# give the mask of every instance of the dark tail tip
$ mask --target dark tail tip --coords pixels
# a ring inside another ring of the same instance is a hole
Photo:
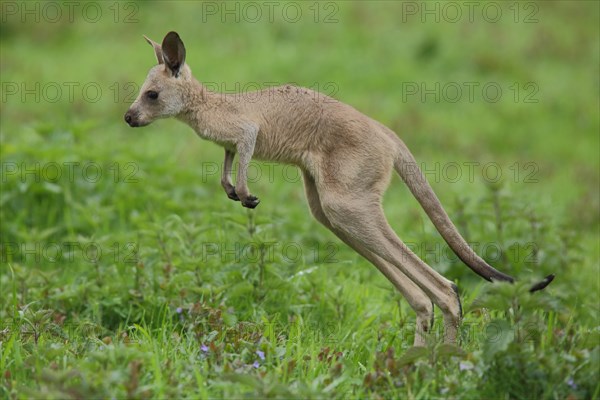
[[[506,282],[511,283],[511,284],[515,282],[515,279],[511,276],[510,276],[498,271],[494,271],[494,274],[491,276],[486,276],[480,275],[485,279],[491,282]]]
[[[545,288],[554,280],[555,276],[554,274],[550,274],[541,281],[533,285],[529,290],[530,294],[537,291],[542,290]]]

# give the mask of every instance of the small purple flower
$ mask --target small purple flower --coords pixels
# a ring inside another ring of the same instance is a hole
[[[260,365],[258,361],[256,361],[251,365],[255,368],[259,368]]]
[[[259,357],[261,360],[265,360],[265,353],[263,351],[257,350],[256,353]]]
[[[473,369],[473,364],[469,362],[468,361],[464,362],[461,361],[459,364],[459,369],[460,371],[469,370]]]
[[[181,307],[177,307],[179,308],[176,308],[176,313],[178,314],[182,314],[183,310]]]
[[[201,349],[202,352],[207,353],[208,353],[209,349],[209,347],[204,344],[202,344],[200,349]]]
[[[574,378],[569,378],[566,383],[567,383],[567,385],[573,389],[577,389],[578,386],[575,383],[573,379]]]

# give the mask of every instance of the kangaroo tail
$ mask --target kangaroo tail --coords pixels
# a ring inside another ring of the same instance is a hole
[[[404,143],[400,141],[399,152],[394,165],[395,169],[407,185],[411,192],[418,201],[438,231],[456,255],[472,270],[483,278],[489,281],[496,281],[515,282],[514,278],[493,268],[474,252],[468,245],[448,216],[436,195],[418,166],[414,158]],[[531,292],[543,289],[555,278],[553,274],[529,288]]]

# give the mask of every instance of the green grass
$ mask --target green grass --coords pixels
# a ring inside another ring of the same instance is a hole
[[[4,12],[0,29],[2,88],[0,135],[2,167],[0,203],[0,397],[5,398],[422,398],[599,398],[600,340],[599,305],[599,47],[598,2],[521,2],[517,23],[509,3],[502,3],[503,17],[496,23],[487,22],[479,12],[450,24],[407,14],[406,3],[321,3],[318,23],[308,3],[301,5],[304,17],[294,24],[282,18],[280,3],[271,24],[266,15],[256,23],[202,14],[202,4],[187,2],[120,3],[117,24],[109,2],[101,5],[103,14],[96,23],[86,22],[78,8],[71,24],[66,16],[54,23]],[[154,59],[142,33],[158,41],[170,29],[178,30],[187,47],[187,59],[197,79],[229,91],[244,85],[293,82],[330,93],[397,131],[429,171],[428,178],[462,233],[492,265],[522,279],[515,285],[484,284],[452,255],[400,180],[395,177],[383,203],[391,225],[429,264],[459,285],[465,312],[459,347],[442,345],[440,310],[428,348],[412,348],[415,318],[407,303],[375,269],[310,217],[295,169],[257,162],[261,175],[249,184],[262,203],[252,212],[227,199],[212,168],[222,161],[222,149],[198,139],[189,128],[175,121],[159,121],[143,129],[128,129],[122,117],[134,95],[126,83],[141,84]],[[495,84],[504,91],[498,102],[488,102],[478,89],[472,102],[466,93],[455,103],[442,87]],[[556,281],[544,292],[529,296],[525,287],[548,273],[557,273]],[[415,87],[434,88],[435,95],[406,94]],[[334,11],[337,23],[324,23],[325,14]],[[125,15],[133,10],[138,22],[124,23]],[[537,23],[522,22],[534,10]],[[493,180],[495,165],[503,174],[497,183]],[[55,103],[53,87],[63,88]],[[94,86],[103,90],[92,102]],[[68,84],[77,85],[70,100]],[[456,164],[463,175],[454,180]],[[467,165],[475,165],[471,180]]]

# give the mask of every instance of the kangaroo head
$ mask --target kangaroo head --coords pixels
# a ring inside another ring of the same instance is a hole
[[[169,32],[164,38],[161,45],[144,36],[146,40],[154,49],[158,64],[151,68],[142,86],[139,94],[124,116],[125,121],[132,127],[139,127],[147,125],[160,118],[164,118],[179,115],[185,106],[185,95],[188,91],[189,84],[192,80],[192,74],[190,69],[185,63],[186,50],[182,41],[176,32]]]

